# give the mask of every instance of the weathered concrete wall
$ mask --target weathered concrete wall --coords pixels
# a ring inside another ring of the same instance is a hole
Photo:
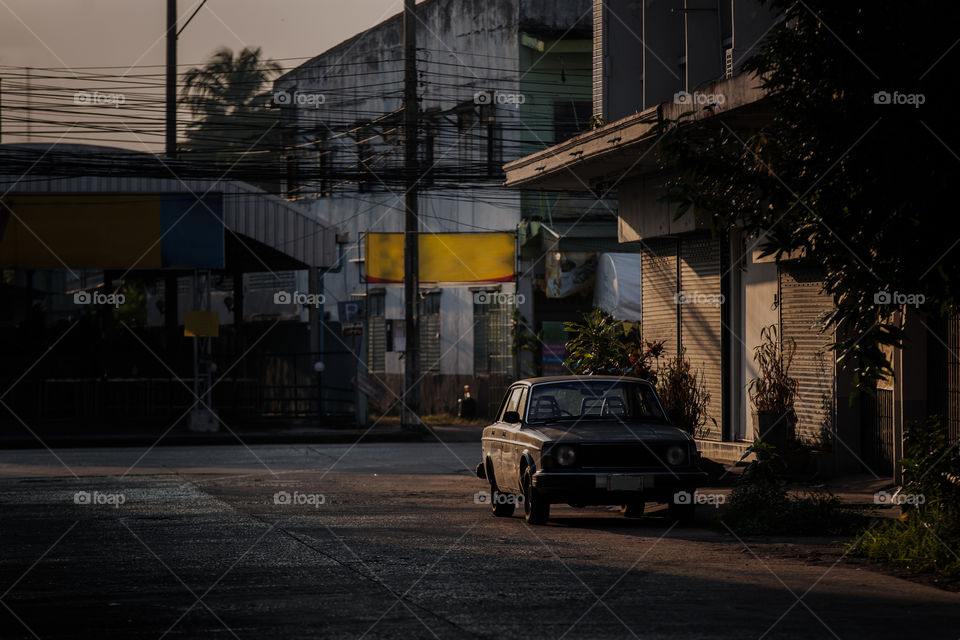
[[[521,155],[520,141],[524,131],[544,131],[544,143],[552,143],[553,99],[589,98],[590,74],[575,71],[578,64],[589,70],[589,53],[546,53],[522,92],[530,108],[510,102],[487,105],[482,112],[476,103],[477,92],[519,95],[523,64],[532,64],[521,56],[521,32],[528,28],[539,37],[559,37],[565,32],[589,35],[590,0],[428,0],[418,5],[417,41],[422,120],[421,149],[433,138],[433,155],[438,171],[463,171],[468,179],[487,171],[488,116],[496,128],[495,168]],[[299,202],[321,219],[336,225],[348,237],[340,272],[325,275],[326,312],[330,320],[337,320],[337,303],[365,291],[360,281],[363,261],[362,233],[371,232],[398,232],[403,230],[403,191],[394,181],[385,186],[376,177],[398,170],[403,160],[398,117],[367,126],[370,121],[402,108],[403,46],[402,21],[399,14],[327,51],[275,81],[275,91],[323,96],[319,104],[300,104],[287,108],[286,117],[299,133],[297,158],[301,174],[308,178],[298,193]],[[514,231],[522,217],[521,194],[488,182],[473,188],[465,182],[440,183],[419,192],[422,232]],[[441,299],[441,374],[464,375],[473,373],[472,294],[466,287],[445,287]],[[330,196],[317,197],[324,166],[359,169],[361,157],[372,170],[365,189],[351,182],[328,185]],[[403,318],[401,287],[386,286],[386,318]],[[399,373],[404,365],[395,354],[386,354],[386,372]],[[559,83],[561,68],[570,68],[569,83]],[[564,86],[553,89],[537,72]]]

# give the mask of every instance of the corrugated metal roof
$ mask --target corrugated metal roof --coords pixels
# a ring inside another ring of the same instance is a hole
[[[336,228],[317,219],[296,205],[247,183],[233,180],[176,177],[196,175],[195,171],[179,171],[186,166],[150,154],[124,149],[94,145],[60,144],[8,144],[0,146],[0,194],[40,193],[185,193],[200,196],[210,193],[222,193],[224,221],[227,231],[264,244],[302,263],[305,267],[331,268],[337,261]],[[170,176],[158,178],[158,168]],[[135,175],[139,167],[145,175]]]

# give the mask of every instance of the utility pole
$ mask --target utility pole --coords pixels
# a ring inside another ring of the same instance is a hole
[[[176,144],[177,132],[176,126],[177,74],[177,4],[176,0],[167,0],[166,64],[166,137],[165,154],[170,158],[175,158],[177,154]]]
[[[166,63],[166,110],[165,153],[168,158],[175,158],[177,153],[176,142],[177,134],[176,130],[177,32],[177,0],[167,0]],[[176,356],[173,367],[180,367],[178,347],[180,340],[177,334],[179,317],[179,299],[178,280],[176,271],[169,270],[164,273],[165,291],[164,300],[165,304],[164,321],[168,354],[172,357]]]
[[[404,239],[404,317],[405,335],[403,407],[401,417],[402,427],[406,429],[419,429],[419,331],[418,326],[419,274],[419,259],[418,236],[419,228],[417,186],[418,175],[417,149],[418,119],[417,84],[415,0],[404,0],[404,16],[403,20],[404,38],[404,180],[405,194]]]
[[[32,103],[31,68],[27,66],[25,70],[26,82],[26,134],[27,142],[32,142]]]

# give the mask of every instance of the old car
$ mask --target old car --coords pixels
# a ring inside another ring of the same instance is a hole
[[[551,504],[565,503],[575,507],[591,505],[619,505],[626,517],[641,517],[647,502],[667,503],[674,518],[689,520],[693,512],[692,493],[705,482],[706,474],[699,469],[699,454],[693,437],[672,425],[653,385],[641,379],[611,376],[557,376],[521,380],[508,387],[494,422],[482,432],[482,460],[475,473],[490,484],[490,505],[495,516],[510,517],[518,504],[522,505],[526,521],[542,525],[549,517]]]

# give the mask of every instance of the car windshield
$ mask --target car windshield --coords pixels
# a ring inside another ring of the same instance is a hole
[[[531,392],[527,417],[527,421],[536,423],[585,419],[590,420],[609,420],[613,421],[642,419],[662,421],[666,419],[654,391],[649,385],[621,380],[579,380],[534,385]]]

